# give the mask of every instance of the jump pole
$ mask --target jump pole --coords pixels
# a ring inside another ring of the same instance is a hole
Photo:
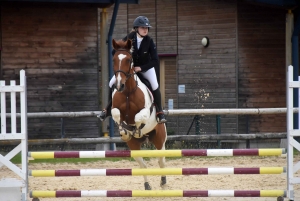
[[[70,170],[33,170],[29,171],[29,176],[38,177],[59,177],[80,176],[130,176],[153,175],[205,175],[228,174],[281,174],[286,172],[286,167],[266,167],[244,168],[223,167],[221,168],[169,168],[137,169],[92,169]]]
[[[62,158],[99,158],[122,157],[181,157],[204,156],[279,156],[286,153],[285,149],[278,148],[276,149],[197,149],[175,150],[136,150],[114,151],[67,151],[45,152],[29,152],[27,157],[31,157],[35,159],[39,159]]]
[[[68,190],[64,191],[30,191],[30,198],[51,197],[55,198],[62,197],[281,197],[286,197],[286,191],[282,190],[153,190],[149,191],[141,190],[80,190]]]

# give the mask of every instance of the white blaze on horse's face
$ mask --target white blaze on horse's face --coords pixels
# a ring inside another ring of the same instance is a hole
[[[121,85],[121,77],[119,72],[116,76],[116,80],[117,88],[119,89]],[[124,54],[120,54],[118,55],[119,61],[119,70],[121,70],[120,67],[121,67],[121,63],[124,58],[126,58],[126,55]]]

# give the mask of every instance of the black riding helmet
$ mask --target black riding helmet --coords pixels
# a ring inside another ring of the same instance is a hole
[[[138,31],[138,27],[148,27],[148,32],[151,26],[149,21],[147,17],[143,16],[140,16],[136,18],[133,23],[133,27],[136,32],[142,37],[145,37],[141,35]]]
[[[140,27],[149,27],[147,28],[151,27],[150,23],[147,17],[144,16],[140,16],[136,18],[133,23],[133,27],[134,29]]]

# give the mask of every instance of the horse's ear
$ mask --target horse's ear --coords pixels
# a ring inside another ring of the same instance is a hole
[[[125,48],[128,50],[130,50],[132,46],[132,40],[130,39],[129,38],[126,42]]]
[[[116,50],[120,48],[119,44],[117,43],[115,39],[112,39],[112,44],[114,49]]]

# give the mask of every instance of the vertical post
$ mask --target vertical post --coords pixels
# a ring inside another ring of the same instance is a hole
[[[292,32],[294,27],[293,25],[294,21],[294,17],[292,11],[290,10],[288,10],[288,13],[286,15],[286,71],[288,71],[288,66],[291,65],[292,65]]]
[[[249,134],[249,115],[246,115],[246,134]],[[246,142],[246,148],[249,149],[250,147],[250,139],[247,139]]]
[[[65,131],[64,118],[61,118],[61,138],[65,138]],[[63,143],[61,147],[61,151],[65,150],[64,149],[64,147],[65,143]]]
[[[288,12],[286,15],[286,49],[286,73],[288,72],[288,68],[291,64],[292,66],[292,35],[294,27],[294,18],[293,14],[291,10],[288,10]],[[283,148],[287,148],[287,139],[281,139],[281,147]],[[286,90],[288,90],[288,80],[286,80],[286,85],[287,83]],[[288,101],[288,97],[287,96],[286,102]],[[286,75],[286,78],[288,78],[288,75]]]
[[[25,72],[26,71],[22,70],[20,72],[20,86],[23,86],[24,91],[20,93],[20,102],[21,122],[21,132],[24,136],[21,140],[21,151],[22,169],[22,173],[24,176],[25,187],[22,188],[22,200],[25,201],[27,200],[28,188],[28,143],[28,133],[27,114],[27,86]]]
[[[298,35],[294,35],[293,33],[292,40],[292,56],[293,74],[293,79],[294,81],[298,81],[299,71],[299,64],[298,57],[299,59],[298,53],[299,55],[299,50],[298,46],[299,44]],[[293,105],[294,107],[298,107],[298,90],[297,88],[293,88]],[[294,114],[293,122],[294,120],[294,129],[298,129],[299,128],[298,121],[298,114],[294,113],[293,116]]]
[[[200,121],[199,115],[195,115],[194,122],[195,120],[195,133],[196,135],[200,135],[200,124],[199,119]]]
[[[293,176],[293,163],[293,148],[290,143],[291,139],[290,134],[290,130],[292,130],[294,126],[293,123],[294,120],[293,115],[294,117],[293,108],[293,91],[294,89],[289,87],[289,82],[293,81],[293,76],[292,57],[292,35],[294,27],[294,18],[293,14],[291,10],[288,10],[288,12],[286,15],[286,33],[285,37],[286,51],[286,56],[285,54],[286,61],[285,65],[287,69],[286,70],[286,89],[287,97],[286,95],[287,113],[286,117],[287,119],[287,139],[286,146],[288,151],[287,152],[287,168],[288,166],[287,175],[287,191],[289,199],[293,199],[294,197],[294,189],[291,180]]]
[[[216,120],[217,130],[217,134],[221,134],[221,124],[220,126],[221,122],[221,118],[220,115],[216,115]],[[221,141],[219,140],[217,140],[218,148],[222,147],[221,146]]]
[[[108,36],[108,54],[109,72],[109,78],[112,78],[113,74],[112,59],[112,38],[113,30],[114,28],[117,15],[119,6],[119,0],[115,0],[114,10],[113,13],[112,17],[109,31]],[[112,119],[111,118],[109,123],[110,133],[110,137],[113,137],[114,135],[114,124]],[[110,143],[110,149],[113,150],[114,150],[114,143]]]
[[[100,40],[101,46],[100,50],[101,56],[101,69],[102,97],[101,101],[102,105],[101,107],[103,108],[107,105],[108,101],[108,84],[109,80],[108,63],[108,58],[107,39],[107,33],[108,19],[107,21],[108,15],[106,9],[107,8],[103,8],[101,13],[100,26],[100,36],[101,34]],[[108,127],[109,121],[103,121],[102,126],[102,132],[104,136],[104,137],[108,137]]]
[[[287,102],[286,100],[287,106],[287,155],[287,193],[290,200],[293,200],[294,196],[294,192],[292,180],[293,178],[293,151],[292,140],[291,132],[293,129],[293,88],[289,87],[289,83],[293,82],[293,66],[289,65],[286,78],[287,82],[287,89],[286,87],[287,95]]]

